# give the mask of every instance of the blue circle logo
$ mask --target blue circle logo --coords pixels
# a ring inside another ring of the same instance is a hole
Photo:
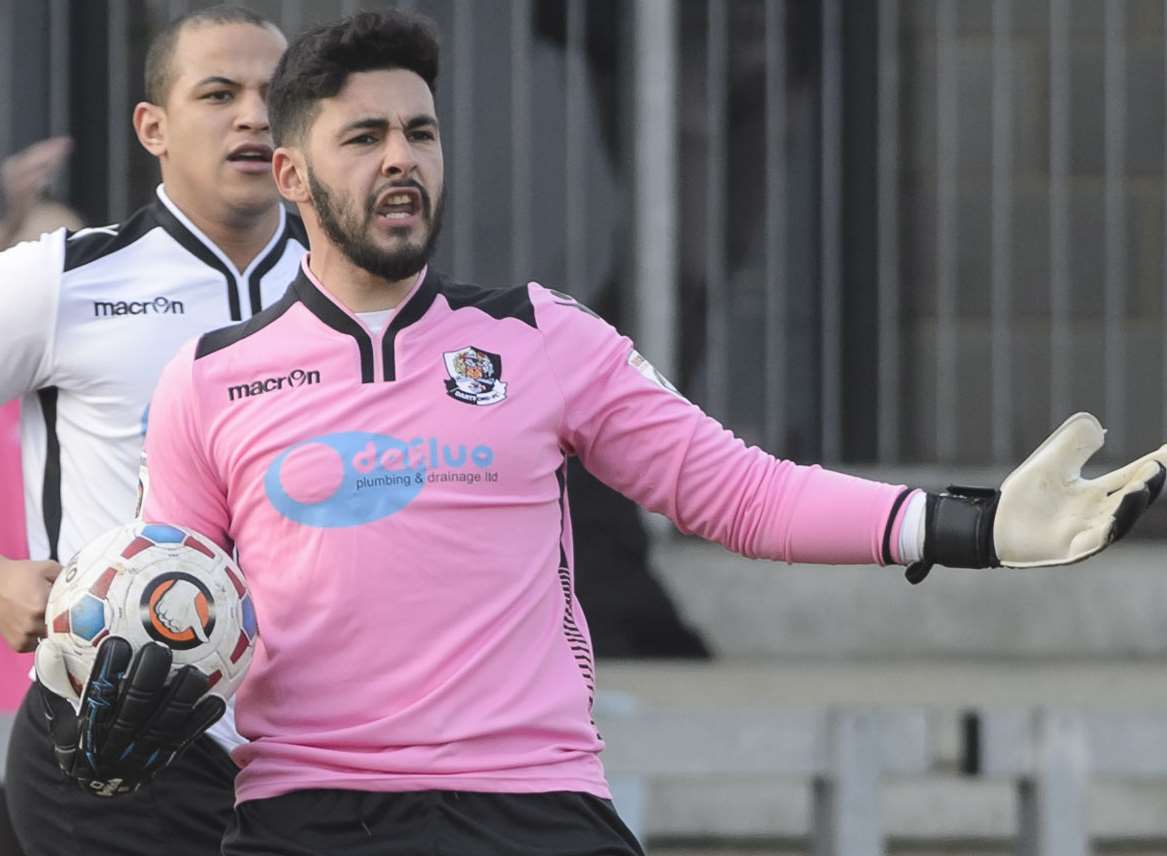
[[[297,523],[318,528],[332,528],[362,525],[391,515],[404,508],[420,493],[426,482],[426,464],[423,439],[406,442],[390,436],[364,432],[340,432],[312,438],[293,445],[278,455],[265,473],[265,492],[273,507],[283,516]]]

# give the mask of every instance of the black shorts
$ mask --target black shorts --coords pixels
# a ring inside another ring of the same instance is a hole
[[[452,791],[389,793],[316,789],[294,792],[273,798],[245,802],[236,808],[235,820],[223,843],[223,856],[405,856],[643,856],[643,851],[609,801],[578,792],[504,794]]]
[[[233,816],[234,780],[237,769],[225,751],[210,738],[203,736],[141,792],[105,799],[87,794],[59,770],[53,755],[40,687],[32,686],[14,720],[7,760],[5,788],[12,823],[27,856],[91,856],[108,853],[129,856],[156,856],[160,851],[172,856],[216,856],[220,851],[222,836]]]

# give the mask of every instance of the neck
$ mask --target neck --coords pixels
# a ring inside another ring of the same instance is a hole
[[[256,211],[240,211],[227,208],[213,215],[177,195],[167,186],[167,196],[197,228],[221,250],[239,271],[243,271],[259,254],[272,238],[279,224],[278,204],[274,202],[270,205]]]
[[[336,246],[322,239],[317,241],[312,241],[308,264],[311,273],[345,306],[354,313],[370,312],[395,308],[403,301],[417,280],[416,273],[402,280],[390,281],[378,277],[355,265]]]

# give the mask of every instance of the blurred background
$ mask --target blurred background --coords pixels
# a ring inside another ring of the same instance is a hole
[[[911,485],[995,484],[1071,412],[1092,410],[1110,431],[1100,464],[1134,458],[1167,440],[1167,86],[1167,1],[1153,0],[419,0],[396,3],[434,17],[444,40],[438,99],[451,201],[436,265],[462,278],[501,288],[533,279],[574,294],[637,339],[638,348],[693,401],[747,439],[781,456]],[[884,777],[877,806],[887,853],[1007,853],[1027,842],[1026,775],[993,767],[993,714],[1072,710],[1085,715],[1135,715],[1144,758],[1162,758],[1163,771],[1102,760],[1118,750],[1089,742],[1079,802],[1054,803],[1060,829],[1080,828],[1096,852],[1167,853],[1167,740],[1155,728],[1167,719],[1167,583],[1163,578],[1167,507],[1152,510],[1132,539],[1085,566],[1034,572],[938,572],[915,589],[893,568],[801,568],[749,562],[687,539],[578,472],[573,474],[579,592],[594,632],[612,717],[631,710],[699,711],[712,731],[730,730],[741,712],[897,709],[924,716],[926,757],[917,770]],[[50,136],[69,135],[74,149],[51,194],[92,226],[119,220],[150,199],[158,174],[129,127],[148,39],[169,19],[206,3],[178,0],[0,0],[0,158]],[[667,770],[638,778],[627,807],[655,853],[807,853],[814,830],[812,775],[782,769]],[[295,34],[309,25],[387,3],[277,0],[244,3]]]

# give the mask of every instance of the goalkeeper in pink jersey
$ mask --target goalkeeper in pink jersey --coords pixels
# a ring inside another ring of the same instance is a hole
[[[799,562],[905,564],[917,582],[933,563],[962,567],[1050,565],[1085,559],[1125,533],[1163,485],[1165,448],[1095,481],[1080,478],[1081,465],[1102,443],[1101,427],[1086,413],[1071,418],[996,490],[956,489],[937,495],[794,464],[745,445],[677,393],[622,336],[571,298],[534,283],[496,291],[457,281],[426,267],[440,226],[444,196],[443,151],[434,101],[439,49],[430,22],[409,12],[367,13],[306,33],[291,46],[273,76],[269,97],[276,185],[303,215],[311,251],[285,297],[249,321],[186,344],[164,372],[152,404],[143,517],[194,528],[237,552],[256,601],[262,637],[247,681],[238,695],[237,724],[249,742],[238,748],[237,806],[223,853],[470,854],[640,854],[640,847],[613,810],[600,759],[602,741],[591,718],[596,676],[586,621],[573,592],[572,538],[564,473],[571,454],[604,481],[679,526],[748,556]]]

